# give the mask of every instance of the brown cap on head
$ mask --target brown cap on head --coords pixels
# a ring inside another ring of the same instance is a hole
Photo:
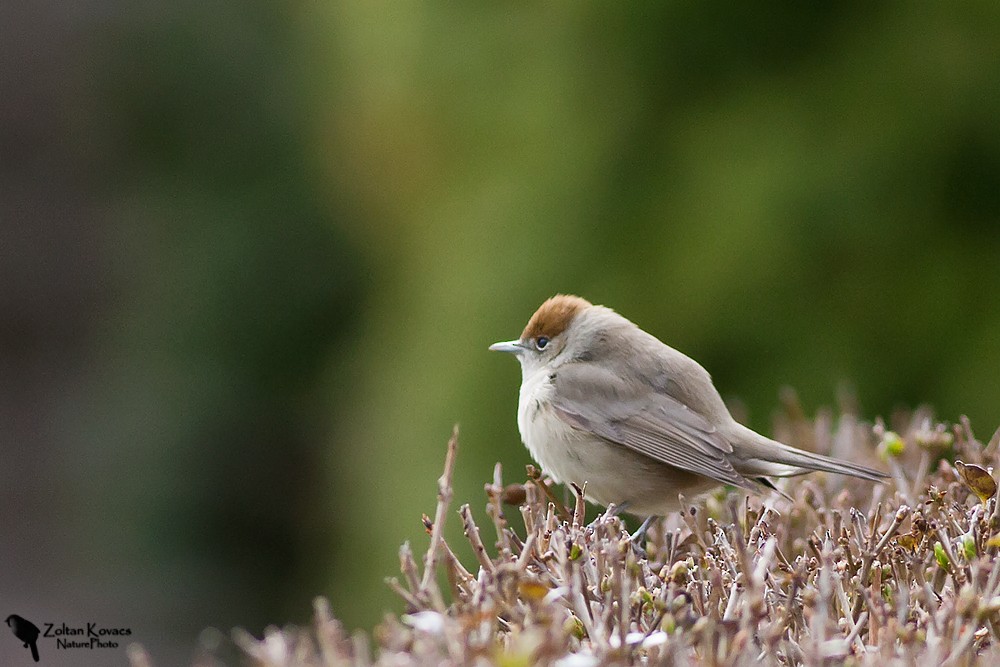
[[[521,335],[521,340],[527,340],[542,336],[553,338],[564,331],[575,316],[583,310],[592,306],[590,302],[578,296],[558,294],[544,302],[532,316]]]

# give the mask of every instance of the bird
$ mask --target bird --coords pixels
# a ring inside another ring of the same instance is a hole
[[[40,660],[37,646],[37,639],[40,633],[39,629],[30,621],[18,615],[14,614],[7,617],[5,622],[9,626],[16,637],[23,642],[24,647],[30,649],[33,658],[36,663]]]
[[[769,477],[788,477],[819,470],[878,482],[887,474],[860,464],[794,448],[764,436],[734,420],[707,372],[698,362],[666,344],[611,309],[570,294],[558,294],[545,301],[531,317],[518,339],[490,345],[489,350],[514,354],[522,369],[517,418],[521,439],[533,458],[555,482],[579,485],[588,501],[647,519],[636,535],[644,534],[651,520],[681,508],[679,494],[692,499],[725,484],[760,495],[777,489]]]

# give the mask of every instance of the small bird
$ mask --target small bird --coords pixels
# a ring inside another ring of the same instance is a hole
[[[14,614],[7,617],[5,622],[11,629],[13,633],[23,644],[25,648],[29,648],[35,662],[39,661],[39,655],[37,647],[37,641],[40,631],[32,622],[18,615]]]
[[[518,425],[523,442],[535,460],[557,482],[578,484],[590,501],[606,506],[611,504],[634,515],[651,519],[679,509],[678,493],[692,498],[724,483],[760,494],[776,487],[766,478],[792,476],[819,470],[877,481],[888,475],[868,467],[794,448],[759,434],[734,420],[707,372],[699,363],[665,344],[609,308],[592,304],[577,296],[559,294],[547,300],[538,308],[517,340],[496,343],[488,349],[515,354],[523,369],[518,408]]]

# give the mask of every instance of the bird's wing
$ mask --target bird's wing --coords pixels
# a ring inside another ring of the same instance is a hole
[[[550,378],[556,389],[551,395],[556,414],[570,425],[631,449],[660,462],[725,483],[756,490],[758,485],[738,473],[727,458],[733,451],[732,445],[702,416],[677,399],[638,379],[629,382],[594,364],[565,364]]]

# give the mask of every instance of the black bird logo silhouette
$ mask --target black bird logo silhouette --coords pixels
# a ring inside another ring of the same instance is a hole
[[[19,615],[14,614],[8,616],[5,623],[10,627],[13,633],[19,640],[23,642],[25,648],[30,648],[31,653],[35,662],[39,662],[39,655],[36,642],[40,632],[37,626]]]

